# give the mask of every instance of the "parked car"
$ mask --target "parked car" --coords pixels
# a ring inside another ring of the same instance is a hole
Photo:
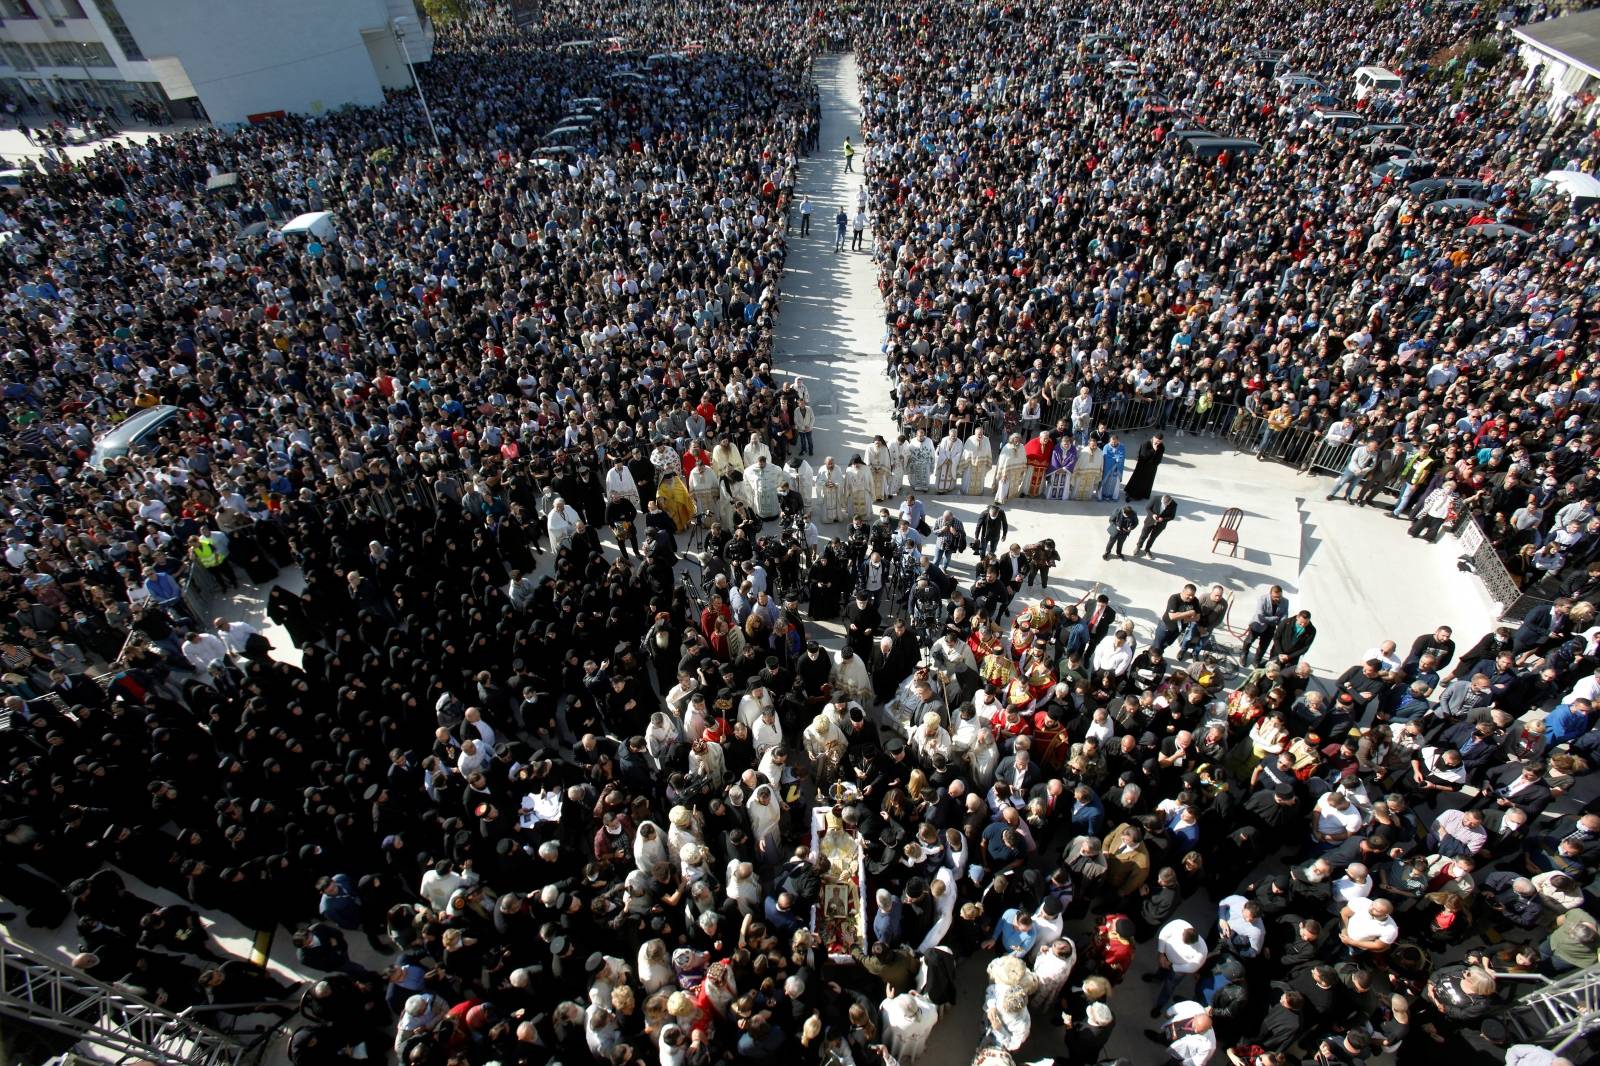
[[[1403,88],[1403,80],[1400,76],[1385,68],[1377,66],[1362,66],[1357,69],[1354,75],[1355,89],[1354,94],[1357,101],[1362,100],[1375,93],[1393,92]]]
[[[172,405],[158,405],[140,411],[97,438],[87,464],[92,468],[101,471],[111,459],[149,450],[153,447],[162,428],[177,419],[182,413],[180,408]]]
[[[1405,136],[1411,132],[1411,125],[1407,123],[1395,122],[1369,123],[1355,130],[1355,139],[1359,141],[1384,140]]]
[[[1184,147],[1197,160],[1203,162],[1214,162],[1223,152],[1227,152],[1234,158],[1253,155],[1260,151],[1260,144],[1253,140],[1242,138],[1212,138],[1210,139],[1192,139],[1184,142]]]
[[[1268,49],[1254,49],[1245,53],[1243,61],[1247,67],[1253,68],[1253,73],[1259,77],[1270,77],[1276,75],[1286,53],[1282,50]]]
[[[1426,203],[1447,198],[1467,198],[1480,199],[1488,194],[1488,186],[1479,180],[1462,177],[1431,177],[1426,179],[1411,182],[1407,189],[1410,194]]]
[[[1375,141],[1364,146],[1363,151],[1367,158],[1376,162],[1410,159],[1418,157],[1415,150],[1403,144],[1384,141]]]
[[[1171,130],[1167,135],[1167,137],[1181,144],[1194,140],[1215,139],[1224,138],[1226,134],[1198,127]]]
[[[1580,212],[1600,201],[1600,179],[1586,172],[1569,170],[1555,170],[1546,173],[1531,184],[1534,196],[1549,195],[1556,192],[1568,198],[1574,212]]]
[[[1463,228],[1471,235],[1492,239],[1523,239],[1532,238],[1536,235],[1528,230],[1512,224],[1495,222],[1469,224]]]
[[[1289,93],[1293,93],[1309,89],[1319,91],[1323,89],[1323,82],[1314,76],[1301,72],[1289,72],[1277,76],[1275,80],[1280,90]]]
[[[1410,158],[1388,160],[1372,167],[1370,172],[1373,185],[1381,184],[1386,178],[1398,183],[1414,182],[1431,175],[1436,165],[1432,160],[1414,156]]]
[[[1348,111],[1317,109],[1307,118],[1310,123],[1319,128],[1329,130],[1336,134],[1345,134],[1352,133],[1365,123],[1365,118],[1358,113]]]
[[[587,126],[564,124],[552,130],[541,139],[541,144],[545,146],[576,146],[586,142],[590,132]]]
[[[1479,214],[1491,214],[1495,208],[1487,201],[1471,197],[1449,197],[1442,199],[1438,199],[1428,203],[1424,209],[1424,214],[1430,216],[1445,216],[1469,218]]]

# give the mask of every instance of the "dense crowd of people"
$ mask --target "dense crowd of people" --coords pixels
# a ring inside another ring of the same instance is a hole
[[[1595,147],[1577,100],[1551,108],[1519,62],[1481,63],[1458,54],[1467,41],[1492,38],[1493,25],[1459,7],[1411,6],[1400,16],[1363,5],[1285,10],[1280,20],[1236,9],[1187,20],[1151,4],[1100,14],[1095,9],[983,6],[929,21],[880,19],[860,37],[871,205],[887,315],[901,450],[921,432],[993,451],[1009,440],[1041,453],[1034,464],[1101,467],[1112,499],[1110,435],[1132,425],[1241,436],[1260,456],[1338,468],[1371,441],[1382,459],[1359,473],[1373,490],[1404,494],[1396,514],[1412,518],[1446,482],[1458,513],[1474,512],[1517,576],[1549,585],[1581,570],[1598,538],[1586,519],[1569,539],[1555,514],[1589,495],[1581,470],[1591,448],[1583,433],[1596,396],[1589,222],[1558,195],[1535,196],[1536,180],[1551,169],[1592,169]],[[1445,192],[1413,192],[1404,176],[1372,174],[1394,141],[1426,160],[1410,178],[1456,176],[1481,182],[1483,201],[1466,215],[1430,204]],[[1354,101],[1352,76],[1359,63],[1385,64],[1406,79],[1403,90]],[[1200,159],[1175,134],[1198,127],[1260,145]],[[1356,107],[1371,121],[1404,124],[1362,135],[1317,122],[1314,109]],[[1296,71],[1320,78],[1322,89],[1289,90],[1273,79]],[[1476,223],[1518,223],[1533,236],[1499,238]],[[1535,19],[1543,8],[1523,5],[1505,15]]]
[[[24,183],[5,288],[5,712],[0,894],[38,927],[73,922],[74,966],[161,1004],[280,1002],[296,1066],[389,1059],[419,1066],[605,1063],[686,1066],[769,1057],[834,1066],[917,1061],[950,1011],[981,1012],[984,1054],[1253,1066],[1480,1055],[1522,972],[1559,976],[1600,962],[1596,551],[1590,216],[1531,192],[1543,170],[1592,163],[1592,123],[1546,105],[1513,58],[1450,58],[1447,46],[1496,33],[1483,16],[1422,6],[869,4],[839,15],[796,4],[566,2],[517,27],[493,5],[443,33],[424,74],[443,153],[414,102],[116,147]],[[1328,496],[1387,506],[1430,539],[1454,515],[1473,510],[1551,599],[1505,629],[1469,619],[1313,672],[1316,623],[1277,586],[1260,595],[1238,652],[1220,643],[1223,590],[1176,586],[1145,635],[1107,593],[1058,603],[1049,582],[1083,547],[1012,541],[1004,508],[1014,497],[1110,502],[1106,554],[1153,554],[1176,505],[1154,488],[1165,435],[1125,444],[1117,432],[1136,408],[1173,434],[1241,425],[1264,458],[1306,429],[1349,451]],[[854,48],[863,74],[863,133],[837,161],[865,174],[861,202],[881,269],[899,428],[852,456],[816,456],[806,389],[772,372],[773,329],[790,242],[832,238],[796,189],[799,158],[824,147],[812,66],[825,41]],[[1359,61],[1388,65],[1406,84],[1360,104],[1441,169],[1485,182],[1488,215],[1535,231],[1526,241],[1477,235],[1385,179],[1272,74],[1308,70],[1340,93]],[[295,988],[219,948],[202,915],[287,935],[311,981]],[[209,610],[212,591],[265,583],[291,565],[305,583],[272,587],[266,609],[299,654]],[[130,413],[177,408],[150,446],[90,463],[98,436]],[[1190,158],[1174,132],[1195,124],[1259,142],[1260,153]],[[315,209],[334,213],[335,238],[296,243],[281,224]],[[958,491],[994,498],[970,531],[937,503]],[[1132,976],[1156,984],[1150,1029],[1118,1001]],[[590,118],[583,148],[541,143],[575,107]],[[958,972],[969,957],[987,959],[981,997]],[[1504,1056],[1531,1066],[1560,1060],[1527,1046]],[[125,875],[186,902],[158,905]]]

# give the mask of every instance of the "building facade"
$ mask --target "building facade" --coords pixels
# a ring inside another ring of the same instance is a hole
[[[1525,89],[1547,95],[1552,108],[1588,112],[1594,107],[1600,82],[1600,10],[1592,10],[1514,28],[1511,32],[1517,42],[1520,56],[1528,72],[1524,85]]]
[[[49,113],[59,104],[109,108],[128,118],[139,104],[185,119],[203,116],[222,126],[282,113],[317,114],[344,106],[381,104],[385,90],[410,85],[405,52],[416,63],[432,57],[432,27],[413,0],[0,0],[0,91],[28,111]]]

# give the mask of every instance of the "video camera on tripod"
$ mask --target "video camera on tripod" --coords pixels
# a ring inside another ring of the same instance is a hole
[[[680,585],[685,591],[696,612],[700,612],[706,607],[707,599],[699,585],[691,579],[687,571],[680,574]]]
[[[931,645],[941,629],[944,598],[940,589],[924,576],[916,579],[910,593],[910,626],[920,646],[925,648]]]
[[[890,616],[901,616],[908,613],[912,597],[912,591],[923,571],[920,549],[913,545],[904,545],[885,556],[888,562],[884,596],[895,608]]]

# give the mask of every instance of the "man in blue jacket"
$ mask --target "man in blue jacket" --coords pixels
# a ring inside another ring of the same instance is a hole
[[[346,930],[354,930],[362,928],[362,902],[353,879],[348,874],[336,874],[318,881],[319,896],[319,915]]]
[[[1552,749],[1564,743],[1575,741],[1589,731],[1593,723],[1593,708],[1589,700],[1578,699],[1557,706],[1545,717],[1547,747]]]

